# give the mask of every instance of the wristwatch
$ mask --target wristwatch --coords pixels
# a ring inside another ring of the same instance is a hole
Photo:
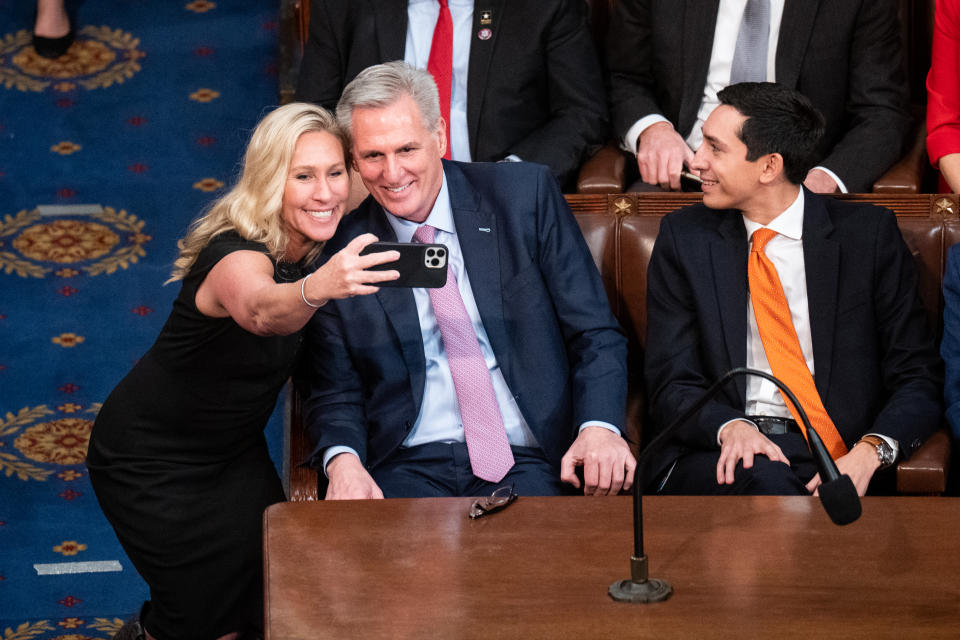
[[[859,442],[863,442],[871,444],[876,448],[878,457],[882,468],[890,467],[895,460],[896,454],[892,447],[881,437],[874,435],[866,435],[861,438]]]

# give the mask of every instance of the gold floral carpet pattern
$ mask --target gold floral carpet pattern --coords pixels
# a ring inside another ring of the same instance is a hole
[[[86,640],[110,638],[149,595],[100,511],[83,463],[92,424],[105,397],[156,338],[178,289],[166,285],[177,243],[192,218],[233,179],[248,133],[259,117],[277,102],[276,57],[279,4],[250,0],[183,0],[176,2],[85,0],[67,4],[75,11],[76,43],[57,61],[39,57],[30,45],[34,1],[0,0],[0,640]],[[274,451],[280,451],[280,421],[275,417],[268,432]]]

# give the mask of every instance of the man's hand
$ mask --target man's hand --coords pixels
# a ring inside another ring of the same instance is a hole
[[[384,497],[382,492],[356,455],[349,453],[342,453],[333,457],[327,465],[326,469],[329,481],[326,496],[326,500],[369,499],[380,499]]]
[[[804,181],[804,185],[811,191],[815,193],[828,194],[836,193],[838,190],[838,186],[834,179],[828,174],[822,170],[814,168],[810,171]]]
[[[663,190],[680,191],[680,174],[685,164],[688,165],[693,161],[694,153],[669,122],[658,122],[644,129],[638,138],[637,160],[641,178],[646,184],[659,185]]]
[[[561,480],[580,489],[580,481],[575,472],[575,467],[584,466],[584,495],[617,495],[621,489],[629,490],[633,483],[633,476],[636,462],[625,439],[603,427],[587,427],[582,430],[561,461]]]
[[[847,474],[851,478],[859,496],[864,496],[873,475],[880,466],[880,461],[878,457],[876,447],[869,443],[857,443],[849,452],[835,461],[840,475]],[[815,495],[818,495],[818,488],[822,482],[818,473],[807,483],[806,488]]]
[[[717,466],[717,484],[733,484],[735,468],[738,462],[743,461],[743,467],[747,469],[752,468],[755,455],[764,455],[772,461],[778,461],[790,465],[789,461],[780,448],[749,423],[739,420],[728,424],[724,427],[720,435],[721,443],[721,453]]]

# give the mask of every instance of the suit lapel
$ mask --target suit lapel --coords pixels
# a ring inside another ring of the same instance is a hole
[[[820,0],[785,0],[777,47],[775,67],[776,81],[780,84],[792,88],[796,88],[803,60],[813,28]]]
[[[475,0],[474,5],[472,30],[470,34],[470,50],[468,67],[467,118],[471,156],[475,156],[478,142],[478,131],[492,55],[498,39],[502,24],[504,24],[506,8],[504,0]],[[477,36],[484,28],[490,32],[490,37],[485,40]],[[490,24],[485,24],[483,20],[484,14],[489,14]]]
[[[381,54],[380,59],[384,61],[397,60],[402,60],[404,56],[407,26],[407,0],[375,0],[376,6],[375,10],[377,38]]]
[[[444,166],[447,179],[454,220],[466,271],[469,277],[470,286],[486,332],[502,370],[508,371],[509,349],[503,347],[508,344],[504,314],[500,270],[498,228],[496,216],[485,205],[482,197],[469,183],[456,164],[445,162]]]
[[[745,229],[740,212],[730,210],[716,215],[722,216],[718,228],[719,237],[712,243],[710,249],[713,272],[713,278],[720,316],[721,326],[724,336],[730,368],[746,366],[747,332],[747,255],[748,247]],[[742,377],[736,377],[735,382],[739,397],[745,401],[746,393],[746,380]]]
[[[425,364],[422,338],[416,305],[412,291],[406,288],[381,287],[375,295],[396,335],[405,362],[408,368],[412,392],[417,406],[421,404],[425,375]],[[369,196],[367,202],[371,206],[369,230],[382,242],[397,242],[396,234],[384,216],[390,215]]]
[[[805,204],[803,228],[803,248],[810,324],[811,328],[816,385],[821,394],[821,398],[826,404],[826,399],[823,395],[830,382],[834,333],[834,321],[836,316],[840,249],[839,243],[829,237],[833,230],[833,225],[822,198],[805,190]]]
[[[678,120],[678,127],[681,134],[686,135],[692,127],[701,103],[712,51],[712,44],[719,5],[719,0],[704,2],[700,0],[686,0],[682,9],[683,13],[680,17],[683,31],[682,58],[681,72],[678,77],[683,93]]]

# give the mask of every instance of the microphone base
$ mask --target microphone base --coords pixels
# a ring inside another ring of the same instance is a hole
[[[658,579],[650,579],[644,582],[638,582],[631,580],[623,580],[615,582],[609,587],[609,595],[618,602],[643,603],[659,602],[668,599],[672,594],[672,588],[669,583]]]
[[[664,580],[648,578],[647,563],[647,556],[631,557],[631,579],[623,580],[612,583],[608,591],[609,595],[618,602],[641,603],[648,603],[664,601],[672,595],[673,591],[672,586]]]

